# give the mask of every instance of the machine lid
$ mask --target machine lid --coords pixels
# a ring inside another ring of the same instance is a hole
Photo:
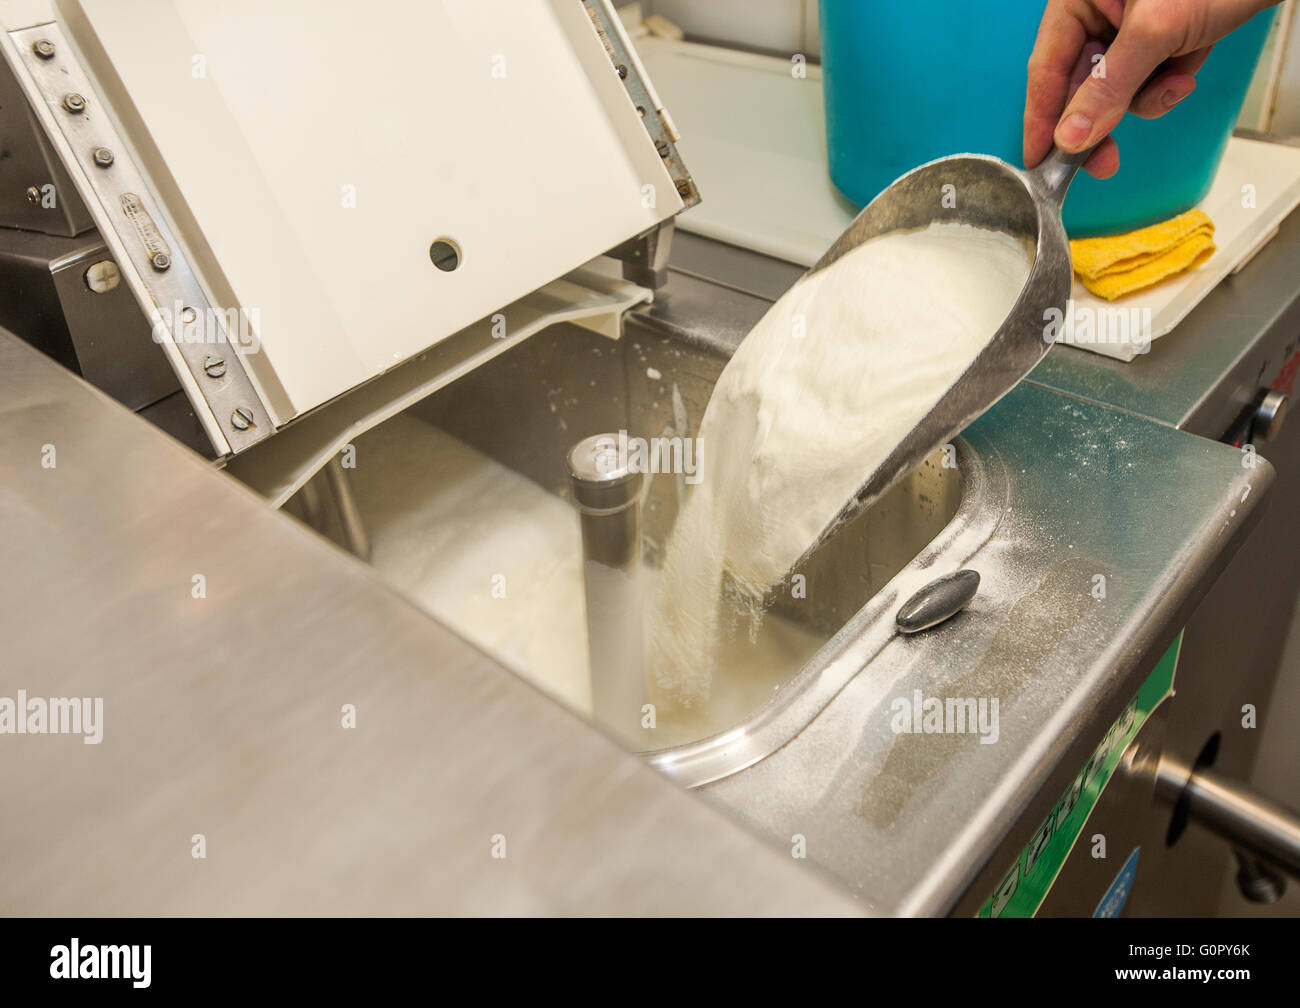
[[[368,380],[680,211],[684,205],[663,142],[653,139],[614,59],[604,0],[394,0],[363,5],[334,0],[224,0],[65,0],[52,6],[60,32],[93,85],[80,121],[111,121],[121,144],[151,189],[133,220],[148,219],[148,197],[156,199],[159,228],[167,221],[215,310],[237,320],[244,337],[239,355],[275,427]],[[108,222],[128,252],[142,251],[150,236],[121,226],[111,188],[114,166],[86,165],[98,193],[100,229]],[[45,96],[56,129],[74,115]],[[5,4],[7,29],[31,6],[25,2]],[[139,275],[147,288],[154,278],[146,262]],[[33,78],[42,65],[22,53]],[[11,31],[17,49],[32,43]],[[145,304],[163,302],[151,288]]]

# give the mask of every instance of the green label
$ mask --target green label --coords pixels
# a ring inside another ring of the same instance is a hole
[[[1036,913],[1054,882],[1126,748],[1158,704],[1171,694],[1181,639],[1180,634],[1108,731],[1098,748],[1084,765],[977,915],[981,917],[1029,917]]]

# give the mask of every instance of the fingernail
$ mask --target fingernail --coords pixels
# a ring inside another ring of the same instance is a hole
[[[1090,119],[1079,113],[1073,113],[1065,118],[1059,125],[1056,133],[1058,144],[1065,147],[1074,148],[1083,146],[1091,135],[1093,124]]]
[[[1163,92],[1161,96],[1161,100],[1162,104],[1166,109],[1171,108],[1185,98],[1189,92],[1171,88]]]

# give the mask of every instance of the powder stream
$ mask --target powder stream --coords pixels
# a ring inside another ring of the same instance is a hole
[[[654,698],[688,707],[707,701],[724,636],[724,584],[730,581],[753,606],[786,577],[795,562],[861,485],[987,345],[1013,306],[1030,271],[1027,250],[1012,236],[945,222],[917,232],[890,234],[868,241],[827,268],[801,280],[776,303],[748,335],[718,379],[698,433],[704,444],[702,482],[691,490],[667,544],[665,566],[649,608],[646,647],[648,685]]]

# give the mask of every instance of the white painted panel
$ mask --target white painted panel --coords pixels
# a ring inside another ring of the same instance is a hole
[[[59,6],[102,83],[118,85],[143,120],[119,113],[140,152],[157,160],[147,165],[218,303],[256,313],[261,350],[245,359],[283,421],[380,373],[679,210],[682,204],[580,4],[572,0],[398,0],[360,4],[332,0],[65,0]],[[445,235],[464,250],[459,270],[442,273],[429,260],[430,243]],[[645,185],[655,186],[654,207],[642,196]]]
[[[8,30],[17,30],[49,22],[54,19],[52,0],[5,0],[3,5],[4,27]]]

